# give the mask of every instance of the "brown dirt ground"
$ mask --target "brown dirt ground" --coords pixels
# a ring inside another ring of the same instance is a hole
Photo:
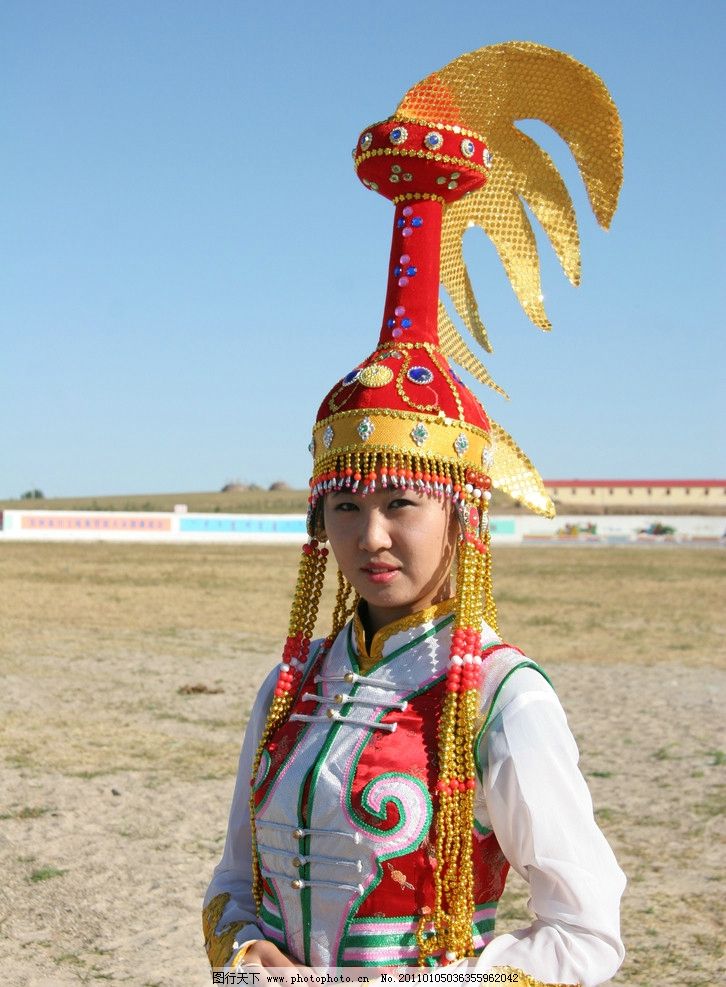
[[[210,982],[199,927],[199,903],[223,842],[240,738],[259,680],[277,659],[295,573],[297,550],[288,548],[5,543],[0,546],[0,965],[2,984],[29,986],[116,982],[146,987],[173,984],[195,987]],[[583,769],[594,796],[598,818],[630,880],[622,912],[628,956],[613,985],[685,987],[722,983],[723,864],[724,744],[722,721],[725,655],[722,577],[726,557],[720,550],[514,548],[497,550],[495,584],[505,635],[540,661],[551,674],[581,748]],[[500,929],[526,923],[526,890],[518,878],[509,885],[500,909]],[[197,684],[224,691],[179,693],[181,687]],[[321,612],[329,613],[330,592]]]

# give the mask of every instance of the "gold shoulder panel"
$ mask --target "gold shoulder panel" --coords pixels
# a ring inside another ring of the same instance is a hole
[[[227,891],[214,897],[202,911],[202,923],[206,949],[210,964],[213,969],[223,968],[229,960],[235,947],[235,942],[238,932],[249,923],[242,921],[228,924],[216,931],[225,908],[231,897]]]

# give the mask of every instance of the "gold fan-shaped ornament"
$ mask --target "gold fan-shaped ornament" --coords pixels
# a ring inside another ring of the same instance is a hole
[[[441,247],[441,283],[467,330],[486,351],[492,351],[463,257],[463,235],[469,227],[478,226],[491,238],[515,292],[528,318],[543,330],[551,328],[542,301],[539,260],[535,237],[523,203],[529,207],[548,237],[567,277],[576,286],[580,276],[580,251],[577,223],[570,195],[550,156],[516,126],[518,121],[535,118],[547,124],[568,144],[583,178],[595,217],[607,229],[614,213],[622,181],[622,131],[618,112],[603,82],[590,69],[564,53],[531,42],[512,42],[484,48],[461,56],[410,88],[396,110],[395,118],[473,131],[486,141],[489,176],[486,185],[444,208]],[[503,429],[495,425],[497,451],[491,468],[494,485],[541,513],[554,514],[554,509],[533,466]],[[442,303],[439,309],[440,346],[446,355],[483,382],[501,392],[448,315]]]

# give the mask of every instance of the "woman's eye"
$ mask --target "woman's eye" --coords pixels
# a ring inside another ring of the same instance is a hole
[[[351,502],[347,502],[343,501],[335,504],[334,510],[337,512],[350,512],[357,511],[358,507],[355,503]]]
[[[389,508],[394,508],[396,509],[409,506],[415,506],[415,502],[405,498],[396,498],[389,503]]]

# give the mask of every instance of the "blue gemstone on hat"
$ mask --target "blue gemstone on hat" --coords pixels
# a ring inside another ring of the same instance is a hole
[[[391,328],[396,325],[395,324],[396,320],[393,318],[389,318],[387,321],[387,327]]]
[[[419,217],[414,217],[411,221],[411,225],[414,227],[419,227],[423,225],[423,218]]]
[[[394,268],[394,276],[398,277],[401,273],[401,269],[402,270],[400,266],[398,266]]]
[[[431,150],[438,150],[443,145],[444,141],[442,136],[439,132],[432,131],[427,134],[424,139],[424,143],[427,148]]]
[[[407,318],[403,318],[405,319],[402,319],[401,324],[403,328],[409,328],[412,324],[411,320]]]
[[[360,371],[359,369],[355,369],[347,374],[343,379],[343,385],[350,385],[356,381],[359,375]]]
[[[407,275],[411,276],[415,276],[417,273],[417,268],[414,266],[409,266],[406,271]]]
[[[399,218],[397,221],[397,227],[400,228],[404,227],[406,222],[404,218]]]
[[[425,367],[419,366],[415,366],[410,368],[407,374],[407,378],[414,383],[419,384],[427,384],[433,382],[434,376],[431,370]]]

